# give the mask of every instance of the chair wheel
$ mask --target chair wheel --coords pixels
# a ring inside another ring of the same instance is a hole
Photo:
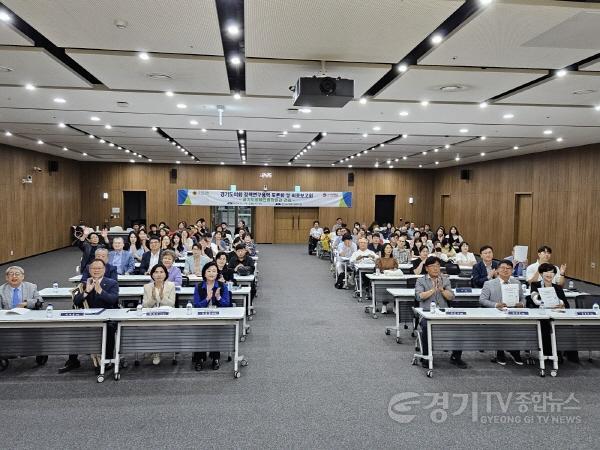
[[[417,358],[413,357],[411,364],[412,365],[417,365],[418,363]]]
[[[406,330],[408,329],[408,325],[405,324],[404,327],[405,331]]]
[[[235,371],[234,374],[234,378],[240,378],[241,374],[239,371]]]
[[[390,335],[391,333],[389,329],[386,329],[385,332],[386,335]]]
[[[556,377],[557,375],[557,370],[552,369],[550,373],[551,377]]]
[[[373,314],[372,317],[373,319],[377,319],[378,317],[378,315],[377,314]]]
[[[8,359],[0,359],[0,372],[1,372],[7,369],[9,365],[9,363]]]
[[[241,361],[241,366],[246,367],[248,365],[248,361],[244,359],[244,360]]]
[[[39,355],[35,357],[36,363],[38,366],[42,366],[46,364],[48,360],[48,356],[46,355]]]
[[[240,339],[241,342],[245,342],[246,338],[245,336],[241,336]]]
[[[127,360],[122,360],[120,363],[120,368],[126,369],[127,367],[128,369],[129,364]]]
[[[426,375],[428,378],[432,378],[433,376],[433,372],[430,368],[428,371],[427,369]]]
[[[365,313],[369,313],[370,312],[370,308],[369,307],[365,307],[364,311]]]
[[[100,383],[104,382],[105,377],[103,376],[105,375],[98,375],[97,378],[97,382]]]
[[[396,339],[397,344],[401,344],[402,343],[400,338],[398,336]]]
[[[539,375],[541,376],[539,377],[545,377],[545,371],[544,369],[540,369]]]
[[[136,366],[136,367],[140,365],[140,361],[139,360],[135,360],[134,362],[134,366]]]
[[[415,338],[416,336],[414,332],[415,331],[411,332],[411,337]]]
[[[252,321],[253,320],[253,316],[251,314],[248,318],[249,321]]]
[[[119,373],[115,373],[114,376],[115,381],[119,381],[121,377],[121,374]]]

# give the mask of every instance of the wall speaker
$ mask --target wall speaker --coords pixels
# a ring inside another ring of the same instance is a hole
[[[354,182],[354,174],[355,173],[351,172],[349,173],[348,174],[348,182],[349,184]]]
[[[177,180],[177,169],[171,169],[170,172],[170,179],[173,180]]]
[[[471,172],[470,170],[466,169],[462,169],[460,172],[460,179],[463,180],[470,180]]]
[[[48,172],[50,173],[54,172],[58,172],[59,168],[59,162],[54,160],[49,160],[48,163]]]

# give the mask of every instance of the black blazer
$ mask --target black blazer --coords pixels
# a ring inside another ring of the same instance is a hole
[[[553,283],[552,286],[554,288],[558,298],[563,301],[565,308],[570,308],[570,306],[563,289],[561,286]],[[531,293],[538,292],[538,289],[542,287],[542,281],[532,282],[530,287]],[[539,308],[539,306],[535,304],[531,298],[531,295],[528,295],[526,299],[526,308]]]
[[[103,277],[100,283],[102,291],[100,295],[96,293],[95,289],[85,296],[84,292],[78,292],[73,299],[74,304],[79,307],[83,307],[84,301],[87,301],[89,308],[100,308],[113,309],[118,308],[119,290],[118,282],[109,278]]]
[[[473,288],[482,288],[485,281],[488,281],[488,277],[487,270],[483,261],[479,261],[478,263],[473,266],[472,271],[471,283]],[[491,265],[492,269],[497,269],[498,265],[497,261],[493,260]]]
[[[150,264],[151,252],[150,251],[143,253],[142,258],[137,273],[142,275],[146,273],[149,269]],[[160,250],[159,255],[159,261],[161,261],[162,257],[162,250]]]

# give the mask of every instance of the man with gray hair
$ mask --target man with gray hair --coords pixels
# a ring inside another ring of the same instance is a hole
[[[108,263],[116,268],[118,275],[127,275],[133,273],[135,269],[135,264],[134,259],[131,253],[124,250],[124,241],[122,237],[115,237],[112,242],[112,246],[113,250],[109,253]]]
[[[118,282],[118,273],[116,267],[108,263],[109,255],[109,251],[105,248],[98,248],[95,253],[95,258],[103,261],[105,265],[105,272],[104,277],[112,279]],[[89,269],[89,264],[82,274],[81,283],[85,283],[90,276]]]
[[[0,303],[1,309],[10,309],[18,307],[32,309],[39,308],[43,304],[43,300],[39,293],[35,284],[24,281],[25,275],[24,269],[19,266],[10,266],[6,271],[6,283],[0,286]]]

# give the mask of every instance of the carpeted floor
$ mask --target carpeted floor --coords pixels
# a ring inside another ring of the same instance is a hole
[[[407,331],[402,345],[384,334],[384,326],[393,323],[393,315],[373,320],[347,291],[334,290],[328,262],[306,255],[304,246],[260,245],[260,284],[256,318],[251,323],[251,333],[241,347],[249,362],[240,379],[233,380],[230,363],[224,363],[219,371],[194,372],[187,354],[177,367],[165,362],[156,368],[147,360],[139,367],[126,368],[119,383],[111,379],[97,385],[88,359],[80,370],[64,375],[56,374],[65,359],[52,357],[45,368],[37,368],[32,358],[13,360],[8,370],[0,374],[0,448],[161,448],[322,448],[387,448],[413,446],[417,448],[598,448],[593,430],[600,424],[600,354],[592,364],[584,357],[580,366],[566,362],[557,378],[540,378],[534,367],[500,366],[489,362],[490,354],[466,353],[464,357],[470,367],[464,371],[449,365],[447,353],[438,355],[435,377],[429,380],[421,367],[411,366],[413,343]],[[19,262],[27,270],[27,278],[44,288],[56,280],[64,286],[79,258],[78,250],[66,249]],[[572,394],[574,398],[567,406],[580,409],[557,411],[556,400],[566,400]],[[417,405],[401,401],[412,393],[416,396]]]

